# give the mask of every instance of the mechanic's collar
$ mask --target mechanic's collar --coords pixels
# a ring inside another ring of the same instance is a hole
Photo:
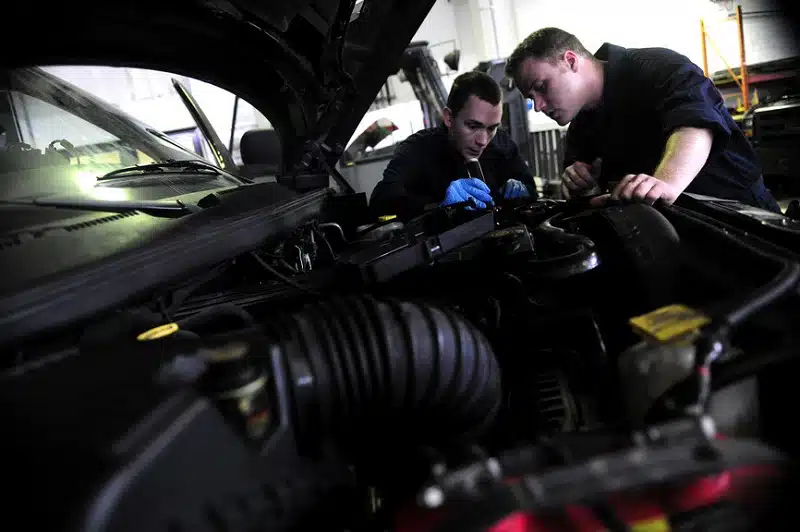
[[[600,107],[606,107],[608,102],[610,102],[614,95],[618,94],[618,82],[621,66],[621,60],[628,51],[626,48],[605,42],[595,53],[594,56],[601,61],[605,61],[604,66],[604,75],[602,101]]]
[[[446,125],[442,123],[435,127],[436,132],[438,137],[444,142],[445,148],[445,153],[453,152],[457,153],[453,145],[452,140],[449,133],[449,129]]]
[[[459,164],[463,162],[464,158],[456,148],[450,135],[449,128],[443,124],[440,124],[437,128],[442,136],[445,144],[444,152],[454,163]]]
[[[595,52],[594,56],[598,59],[604,61],[615,62],[627,52],[627,49],[623,47],[606,42]]]

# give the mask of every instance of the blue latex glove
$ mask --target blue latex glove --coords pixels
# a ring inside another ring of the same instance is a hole
[[[491,191],[484,182],[477,178],[465,178],[451,182],[446,192],[444,200],[440,205],[444,206],[467,201],[471,198],[474,202],[477,208],[484,209],[487,205],[492,203]]]
[[[504,186],[503,190],[503,194],[504,198],[508,199],[521,198],[527,198],[531,196],[526,186],[521,182],[517,180],[513,179],[509,179]]]

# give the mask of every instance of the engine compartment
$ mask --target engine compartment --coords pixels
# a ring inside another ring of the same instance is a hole
[[[754,479],[735,477],[736,468],[783,464],[795,444],[778,409],[780,382],[795,371],[798,264],[775,254],[770,245],[682,209],[627,204],[592,210],[579,203],[540,200],[509,202],[479,213],[462,206],[439,209],[404,224],[393,218],[365,227],[349,225],[330,213],[178,284],[161,287],[150,299],[76,327],[51,342],[16,350],[5,366],[1,396],[17,438],[5,442],[8,456],[52,480],[45,489],[20,477],[22,503],[37,494],[57,501],[43,519],[82,530],[205,529],[326,530],[563,530],[540,521],[554,509],[586,504],[582,530],[621,529],[644,518],[629,509],[647,507],[657,516],[680,514],[688,528],[699,509],[718,508],[721,500],[751,503]],[[643,493],[652,486],[678,491],[729,475],[728,489],[673,506],[613,499],[616,493]],[[723,513],[720,522],[741,524],[741,513]],[[770,468],[757,483],[775,478]]]

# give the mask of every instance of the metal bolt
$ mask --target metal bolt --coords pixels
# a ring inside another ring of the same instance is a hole
[[[493,478],[500,478],[502,475],[502,470],[500,466],[499,461],[495,458],[489,458],[486,462],[486,466],[487,470]]]
[[[427,488],[424,492],[423,497],[423,501],[426,507],[431,508],[437,508],[443,504],[444,500],[444,494],[440,488],[434,486]]]
[[[714,420],[709,416],[706,415],[701,418],[700,422],[700,426],[703,433],[706,438],[711,439],[715,437],[716,433],[716,429]]]
[[[642,449],[637,449],[631,453],[630,461],[634,464],[640,464],[644,463],[646,455],[645,451]]]
[[[592,472],[600,475],[605,474],[608,470],[608,464],[603,460],[597,459],[599,460],[594,460],[589,463],[589,467]]]

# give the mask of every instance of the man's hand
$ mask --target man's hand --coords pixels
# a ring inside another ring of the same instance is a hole
[[[503,188],[503,197],[507,199],[522,198],[527,198],[531,196],[527,188],[523,183],[518,180],[513,179],[509,179],[505,184]]]
[[[578,161],[567,167],[562,176],[561,192],[567,200],[572,197],[588,195],[599,192],[598,180],[600,175],[602,160],[598,157],[591,165],[582,161]]]
[[[446,191],[444,201],[440,204],[443,206],[465,202],[472,198],[477,208],[484,209],[493,202],[491,192],[486,183],[477,178],[466,178],[452,181]]]
[[[668,205],[672,204],[677,198],[680,193],[673,186],[652,176],[645,174],[628,174],[619,182],[610,194],[605,194],[592,199],[590,203],[594,206],[603,206],[610,200],[633,202],[641,202],[652,205],[659,200]]]

